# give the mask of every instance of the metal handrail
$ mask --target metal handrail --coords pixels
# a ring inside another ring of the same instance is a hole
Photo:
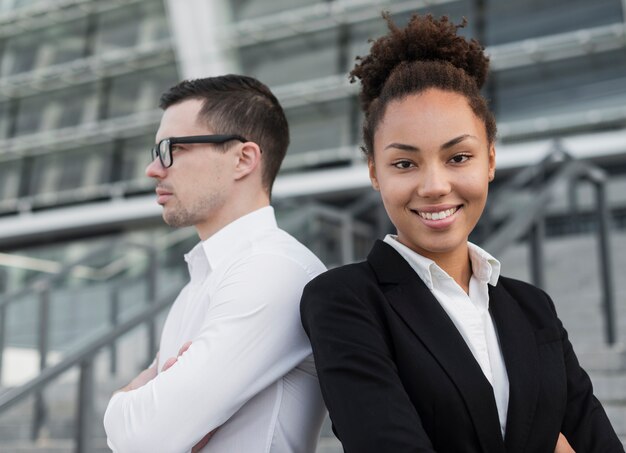
[[[501,254],[510,244],[520,239],[529,231],[531,226],[540,218],[544,215],[546,204],[550,199],[556,185],[561,182],[571,180],[585,175],[588,170],[588,166],[580,161],[572,161],[567,163],[555,173],[555,175],[538,190],[533,195],[528,205],[522,209],[518,207],[510,208],[513,213],[498,230],[497,232],[491,234],[489,238],[483,243],[483,247],[495,255]]]
[[[47,275],[38,279],[30,285],[23,289],[0,299],[0,377],[4,362],[4,351],[6,340],[7,306],[32,293],[38,301],[38,311],[36,315],[38,326],[36,333],[37,347],[39,354],[39,370],[43,373],[47,368],[47,358],[49,349],[50,293],[55,282],[70,274],[76,269],[85,270],[84,263],[108,250],[110,247],[103,247],[63,267],[60,272],[55,275]],[[147,273],[139,278],[146,281],[147,287],[147,301],[153,301],[156,297],[156,291],[157,253],[179,243],[195,234],[194,230],[182,229],[168,234],[153,245],[141,244],[128,241],[119,242],[127,247],[131,246],[145,251],[148,262]],[[114,260],[102,267],[91,271],[101,281],[106,281],[122,273],[136,264],[139,259],[145,259],[144,255],[138,259],[135,255],[126,255]],[[45,416],[45,406],[42,395],[38,392],[35,402],[32,432],[32,438],[36,439]],[[147,322],[148,336],[148,350],[150,355],[156,351],[156,320],[152,319]],[[111,322],[114,326],[118,323],[119,311],[118,290],[113,288],[111,292]],[[111,346],[111,354],[113,361],[117,354],[116,346]],[[111,371],[115,370],[114,362]]]
[[[79,394],[78,402],[77,425],[75,436],[77,452],[88,452],[91,439],[90,424],[91,410],[93,406],[93,382],[94,378],[93,367],[93,361],[96,353],[107,346],[111,346],[123,335],[138,326],[152,321],[160,312],[171,304],[180,289],[178,288],[166,296],[149,302],[147,307],[127,320],[115,326],[111,326],[104,332],[84,345],[69,353],[58,363],[45,369],[35,378],[23,385],[0,394],[0,414],[31,395],[39,396],[45,387],[60,375],[76,365],[80,365]]]
[[[106,270],[106,266],[100,269],[83,265],[111,249],[110,244],[102,247],[91,252],[77,260],[65,265],[62,265],[59,271],[53,274],[48,274],[41,277],[26,287],[7,295],[0,295],[0,308],[3,308],[28,294],[38,292],[45,287],[49,288],[56,282],[68,276],[73,275],[83,278],[87,276],[92,280],[106,280],[120,273],[129,267],[137,261],[131,259],[126,255],[112,262],[122,260],[128,262],[128,266],[124,269],[115,269],[115,273],[106,272],[102,272],[102,269]],[[148,252],[153,251],[153,246],[124,241],[119,244],[131,247],[140,247]],[[77,268],[78,272],[74,273]]]
[[[613,346],[617,341],[614,284],[609,242],[610,218],[606,189],[608,177],[605,171],[591,163],[573,159],[557,142],[552,152],[547,155],[536,166],[526,168],[506,186],[501,189],[505,194],[525,188],[531,191],[531,197],[523,208],[507,205],[505,221],[494,231],[490,231],[488,238],[480,245],[494,255],[499,255],[509,246],[529,234],[531,273],[533,283],[540,288],[544,286],[543,244],[545,239],[545,224],[546,208],[555,191],[556,186],[560,183],[576,184],[584,179],[595,187],[596,199],[595,207],[598,221],[597,235],[598,243],[599,275],[601,281],[602,303],[606,343]],[[547,178],[546,173],[554,163],[561,161],[561,165]],[[505,198],[501,195],[495,201]]]
[[[179,291],[177,289],[166,296],[158,299],[155,304],[150,304],[134,316],[116,326],[112,326],[96,338],[84,345],[69,353],[58,363],[45,369],[36,377],[19,387],[6,391],[0,395],[0,414],[32,393],[43,388],[49,382],[73,366],[90,357],[105,346],[109,346],[121,336],[128,332],[133,328],[147,321],[171,304]]]
[[[39,291],[44,286],[49,287],[56,281],[60,280],[70,275],[95,281],[105,281],[123,273],[145,258],[132,254],[126,254],[98,268],[84,265],[88,261],[110,250],[111,245],[106,245],[68,264],[59,264],[58,269],[48,275],[41,277],[26,287],[7,295],[0,295],[0,309],[30,293]],[[130,241],[120,241],[118,245],[137,248],[141,249],[148,253],[155,253],[164,251],[196,234],[193,230],[179,229],[164,236],[154,245],[143,244]]]

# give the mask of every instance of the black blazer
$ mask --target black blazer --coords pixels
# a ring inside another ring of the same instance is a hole
[[[301,304],[302,323],[311,341],[322,392],[329,411],[335,433],[348,453],[452,452],[457,453],[553,453],[559,432],[563,432],[577,453],[625,452],[601,406],[593,394],[591,382],[579,364],[552,302],[544,292],[526,283],[501,277],[496,287],[489,286],[490,309],[498,334],[510,383],[510,395],[505,440],[502,436],[492,388],[462,337],[439,303],[406,261],[390,246],[378,240],[365,262],[344,266],[324,273],[305,286]]]

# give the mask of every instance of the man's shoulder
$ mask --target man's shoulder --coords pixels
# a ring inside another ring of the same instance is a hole
[[[254,261],[258,266],[263,266],[265,262],[274,262],[279,261],[285,263],[291,263],[294,267],[298,267],[302,269],[312,278],[327,270],[325,266],[321,260],[309,249],[295,238],[285,231],[279,228],[275,228],[262,232],[249,239],[246,249],[232,258],[239,263]]]

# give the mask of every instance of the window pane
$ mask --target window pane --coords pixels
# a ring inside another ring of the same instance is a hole
[[[40,31],[12,37],[7,41],[5,51],[2,58],[1,67],[1,75],[6,76],[30,71],[34,69],[37,54],[44,35]]]
[[[146,186],[150,184],[149,179],[144,172],[146,167],[150,162],[150,149],[154,144],[155,136],[153,134],[132,138],[124,141],[122,145],[122,171],[121,177],[123,181],[133,181]]]
[[[160,67],[115,78],[112,82],[109,103],[109,117],[115,117],[132,114],[137,112],[151,110],[158,108],[158,101],[161,93],[176,83],[178,79],[177,71],[173,63],[166,66]]]
[[[85,48],[85,38],[87,23],[86,19],[82,19],[77,21],[67,23],[46,29],[44,35],[44,41],[42,44],[36,64],[36,68],[46,67],[51,65],[63,63],[83,57]]]
[[[7,103],[2,103],[0,106],[0,140],[7,138],[8,134],[8,129],[10,121],[9,116],[9,109]]]
[[[22,161],[17,159],[0,163],[0,201],[5,200],[14,199],[18,197],[20,174]]]
[[[0,0],[0,11],[5,12],[22,8],[38,3],[42,3],[44,0]]]
[[[290,109],[286,113],[290,125],[291,139],[288,155],[292,155],[300,152],[334,148],[350,144],[350,133],[349,114],[350,100],[344,99],[336,101]]]
[[[498,44],[554,34],[607,24],[622,22],[622,6],[619,1],[611,0],[560,0],[524,2],[513,0],[499,0],[486,3],[487,42],[482,44],[489,45]]]
[[[244,73],[252,75],[270,86],[282,85],[287,83],[318,78],[335,74],[339,72],[338,65],[339,61],[337,41],[338,37],[337,28],[319,33],[296,36],[284,41],[275,41],[247,47],[240,49],[241,63]]]
[[[498,74],[497,93],[498,102],[504,107],[499,117],[499,121],[506,121],[547,115],[564,114],[576,111],[583,112],[596,108],[625,105],[626,101],[626,56],[622,50],[610,52],[550,63],[546,63],[503,71]]]
[[[109,182],[112,148],[110,144],[102,144],[68,151],[56,152],[38,157],[33,164],[33,175],[31,183],[31,194],[35,195],[50,194],[66,190],[94,187]]]
[[[98,19],[95,52],[99,53],[117,49],[130,48],[148,42],[165,38],[169,36],[168,24],[165,13],[163,2],[159,1],[150,1],[124,8],[119,8],[109,12],[101,14]]]
[[[16,135],[23,135],[61,128],[77,126],[85,122],[94,121],[97,109],[97,98],[95,85],[84,85],[42,95],[22,99],[19,103],[16,130]]]
[[[233,16],[235,21],[239,21],[247,19],[253,19],[258,16],[263,16],[291,9],[315,5],[317,3],[325,3],[321,0],[275,0],[271,1],[263,0],[231,0]]]

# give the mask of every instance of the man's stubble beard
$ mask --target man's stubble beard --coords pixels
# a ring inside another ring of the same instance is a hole
[[[224,204],[222,197],[218,194],[215,194],[210,197],[205,198],[197,202],[189,208],[182,205],[177,201],[176,204],[169,209],[164,206],[163,211],[163,218],[166,224],[175,228],[179,228],[197,225],[206,221],[215,214],[219,207]]]

